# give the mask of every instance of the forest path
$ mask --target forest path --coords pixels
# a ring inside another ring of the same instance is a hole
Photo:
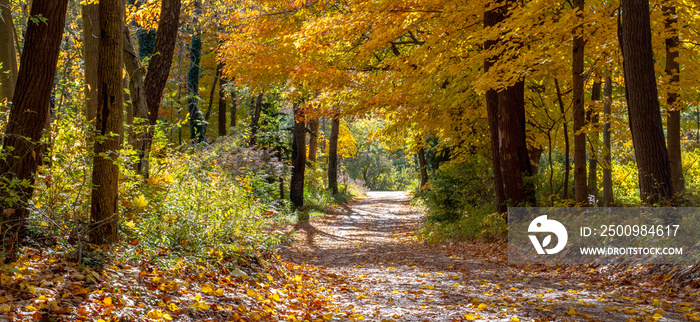
[[[690,290],[680,291],[662,287],[649,276],[641,276],[642,283],[628,277],[620,278],[583,266],[508,266],[504,243],[459,243],[428,245],[420,242],[414,235],[424,215],[408,204],[409,196],[402,192],[370,192],[366,198],[360,199],[320,218],[312,218],[311,222],[297,225],[296,239],[284,247],[281,252],[282,258],[296,263],[320,267],[337,283],[330,285],[335,295],[332,301],[348,314],[342,315],[346,320],[387,321],[461,321],[465,320],[538,321],[589,321],[626,321],[630,319],[641,321],[670,321],[695,317],[698,304],[697,295]]]

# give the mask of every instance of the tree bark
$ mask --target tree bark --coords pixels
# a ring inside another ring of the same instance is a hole
[[[253,107],[250,127],[251,131],[251,135],[250,139],[249,146],[255,146],[257,143],[257,135],[259,128],[259,120],[261,113],[262,109],[262,105],[263,93],[259,93],[258,95],[251,100],[251,109]]]
[[[421,179],[420,191],[422,192],[425,188],[428,182],[427,163],[426,165],[425,151],[423,147],[420,147],[417,154],[418,154],[419,165],[420,169]]]
[[[294,120],[292,153],[292,166],[293,166],[290,184],[290,199],[292,206],[296,210],[302,209],[304,202],[304,179],[306,159],[306,128],[302,111],[300,106],[297,102],[293,107],[295,122]]]
[[[0,63],[2,63],[0,70],[0,104],[6,98],[11,103],[18,75],[18,70],[16,50],[13,39],[14,39],[15,30],[11,13],[11,8],[9,0],[0,0],[0,44],[5,44],[0,47]]]
[[[227,135],[227,113],[226,109],[227,107],[227,103],[225,87],[227,83],[226,79],[222,77],[220,82],[219,91],[219,98],[218,121],[218,135],[222,137]]]
[[[498,125],[500,142],[501,171],[503,180],[505,197],[508,205],[512,206],[521,205],[527,202],[532,202],[534,198],[534,189],[526,189],[523,175],[528,177],[532,175],[532,171],[527,149],[525,126],[524,97],[524,81],[521,80],[510,86],[498,93],[499,119]]]
[[[499,106],[498,105],[498,92],[494,89],[490,89],[486,91],[486,100],[487,114],[491,143],[491,151],[492,167],[494,175],[494,188],[496,196],[496,208],[498,213],[507,213],[507,206],[501,170],[500,141],[498,123]],[[498,7],[484,12],[484,27],[493,27],[505,19],[503,8]],[[498,57],[484,59],[484,72],[487,73],[493,64],[493,61],[497,61]],[[489,50],[494,46],[498,44],[498,40],[487,40],[484,45],[485,50]]]
[[[207,109],[205,115],[205,120],[209,123],[211,115],[214,97],[214,95],[216,92],[216,87],[217,83],[221,77],[222,76],[221,72],[222,72],[221,68],[222,64],[220,62],[217,66],[217,67],[214,79],[212,83],[212,86],[210,90],[209,101]]]
[[[315,164],[317,156],[318,139],[319,127],[319,119],[314,119],[309,122],[309,127],[310,133],[309,142],[308,161],[313,165]]]
[[[81,13],[83,24],[83,45],[84,67],[84,76],[86,105],[85,116],[87,121],[94,122],[97,113],[98,103],[98,57],[99,35],[99,12],[97,3],[92,3],[81,6]]]
[[[568,127],[568,123],[565,116],[566,115],[561,90],[559,86],[558,79],[554,78],[558,101],[560,108],[560,112],[563,118],[563,128],[564,134],[565,152],[564,150],[565,159],[564,184],[563,199],[568,199],[569,186],[570,168],[570,144]]]
[[[142,65],[134,47],[130,31],[127,25],[123,23],[123,52],[124,64],[129,75],[129,90],[133,112],[132,116],[146,122],[126,122],[131,125],[129,141],[137,152],[139,160],[136,165],[136,172],[143,175],[147,170],[148,164],[146,159],[147,155],[145,150],[148,146],[147,141],[147,131],[134,131],[134,128],[141,124],[147,124],[148,118],[148,110],[145,83],[146,68]]]
[[[189,126],[191,143],[201,143],[206,142],[206,122],[199,106],[199,88],[200,68],[202,52],[202,47],[201,28],[199,24],[198,17],[201,13],[202,9],[202,5],[201,0],[194,1],[195,12],[192,24],[195,30],[189,47],[190,61],[190,66],[187,77],[187,83],[188,93],[187,104],[189,115]]]
[[[611,110],[612,88],[612,83],[611,79],[608,75],[605,80],[604,91],[604,118],[605,122],[603,126],[603,158],[604,162],[603,169],[603,205],[607,207],[614,205],[612,186],[612,176],[611,153],[611,144],[610,121]]]
[[[136,148],[145,152],[142,161],[141,173],[145,178],[149,178],[149,166],[148,159],[154,133],[154,127],[157,122],[160,104],[163,92],[169,76],[177,38],[181,8],[181,0],[163,0],[161,7],[161,15],[159,19],[158,32],[154,50],[157,54],[151,57],[145,79],[145,88],[148,111],[148,123],[149,127],[145,135],[144,146]]]
[[[238,105],[237,104],[238,102],[236,93],[235,89],[233,90],[232,90],[230,94],[231,96],[231,110],[230,115],[231,113],[230,126],[233,128],[235,128],[237,121],[237,109]]]
[[[587,112],[587,121],[592,125],[592,129],[588,134],[590,149],[588,164],[589,165],[588,174],[588,194],[594,196],[596,203],[599,199],[598,184],[598,172],[599,138],[598,125],[599,121],[598,112],[592,109]],[[593,84],[591,92],[591,101],[596,102],[600,101],[601,87],[600,80],[596,79]]]
[[[19,69],[17,81],[13,94],[13,104],[6,127],[3,151],[7,154],[0,166],[0,175],[3,180],[29,181],[29,186],[17,185],[7,188],[2,192],[5,197],[1,200],[0,235],[4,237],[7,261],[14,261],[17,244],[26,236],[26,219],[28,212],[26,205],[33,195],[34,175],[41,160],[41,137],[49,115],[51,95],[65,22],[68,0],[35,0],[30,13],[31,17],[42,16],[47,18],[46,23],[28,23],[24,47],[21,58],[22,64]]]
[[[626,86],[629,120],[637,165],[641,199],[644,204],[652,205],[661,202],[667,202],[672,200],[673,194],[669,156],[665,142],[655,75],[649,12],[649,4],[647,0],[626,0],[621,2],[621,7],[623,15],[620,29],[623,56],[624,62],[623,66]]]
[[[340,120],[339,115],[335,115],[332,120],[331,125],[331,132],[329,140],[328,168],[328,186],[334,196],[338,193],[338,155],[337,151],[339,134]]]
[[[119,168],[115,162],[118,157],[118,151],[122,148],[123,120],[123,89],[122,85],[123,51],[123,28],[124,6],[121,0],[100,0],[99,5],[99,21],[100,31],[98,63],[99,67],[99,76],[98,107],[96,122],[96,129],[100,137],[95,140],[92,180],[91,219],[90,240],[93,244],[110,244],[118,241],[118,190]]]
[[[669,86],[667,93],[667,107],[668,111],[667,122],[667,141],[671,174],[671,179],[674,193],[679,197],[684,191],[684,180],[682,164],[681,145],[681,109],[678,103],[679,97],[679,83],[680,79],[679,72],[680,68],[678,60],[679,54],[678,50],[679,40],[677,25],[676,7],[672,0],[667,0],[662,7],[664,18],[664,26],[669,35],[665,40],[666,61],[665,72],[670,77]]]
[[[583,132],[585,125],[584,90],[584,77],[583,73],[584,65],[584,56],[583,21],[584,0],[574,0],[574,6],[577,12],[577,16],[579,23],[573,30],[574,35],[573,40],[573,61],[572,65],[573,79],[573,121],[574,143],[574,199],[577,204],[583,206],[587,205],[588,193],[587,185],[586,160],[586,134]]]
[[[177,38],[181,8],[181,0],[163,0],[161,8],[161,15],[159,20],[158,29],[154,52],[158,53],[152,57],[149,65],[145,80],[147,102],[149,117],[149,125],[154,126],[157,122],[158,114],[164,88],[167,82],[169,74]],[[149,133],[149,139],[152,139],[152,129]]]

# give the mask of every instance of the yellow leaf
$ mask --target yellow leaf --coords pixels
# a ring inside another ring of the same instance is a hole
[[[577,315],[578,313],[573,307],[569,306],[568,308],[567,315]]]
[[[129,221],[124,223],[125,225],[126,226],[132,229],[135,229],[135,223],[131,220]]]
[[[134,198],[134,205],[138,208],[145,208],[148,204],[148,200],[146,200],[145,196],[141,195],[137,196],[139,197]]]
[[[252,289],[247,289],[246,294],[251,297],[256,297],[258,296],[256,291]]]
[[[474,316],[471,314],[465,314],[465,316],[464,316],[466,320],[471,321],[475,320],[474,319]]]
[[[179,309],[178,306],[176,304],[171,302],[168,306],[168,309],[173,312],[179,311],[177,310]]]
[[[210,294],[215,291],[214,290],[213,287],[209,286],[210,285],[206,285],[201,288],[201,292],[206,294]]]
[[[651,317],[656,320],[657,320],[662,318],[661,314],[657,314],[659,313],[655,314],[653,314],[655,315]]]
[[[511,317],[511,322],[520,322],[520,319],[517,317],[513,317],[512,319]]]
[[[112,299],[111,297],[107,297],[103,299],[103,303],[107,306],[111,306],[112,304]]]
[[[216,295],[218,296],[222,296],[224,292],[224,290],[220,288],[221,289],[217,289],[215,292]]]
[[[487,305],[483,303],[482,303],[478,305],[477,310],[483,310],[489,307],[487,306],[489,305]]]

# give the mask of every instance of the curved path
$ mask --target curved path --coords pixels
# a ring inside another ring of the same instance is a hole
[[[572,320],[589,321],[625,321],[629,319],[667,321],[686,319],[683,315],[695,312],[698,302],[690,289],[678,294],[650,283],[641,286],[633,280],[617,279],[612,275],[585,267],[508,266],[506,259],[506,245],[499,243],[484,244],[470,243],[427,245],[418,241],[415,235],[424,214],[408,205],[409,196],[401,192],[370,192],[367,196],[320,218],[312,218],[311,223],[297,225],[296,239],[281,250],[282,257],[292,262],[323,267],[330,276],[338,280],[338,284],[330,285],[335,294],[333,302],[352,315],[345,315],[343,319],[363,319],[367,321],[459,321],[475,319],[514,321],[565,321]]]

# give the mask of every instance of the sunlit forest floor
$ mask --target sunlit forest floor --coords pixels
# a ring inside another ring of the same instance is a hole
[[[347,284],[336,289],[332,302],[352,313],[351,318],[362,318],[372,321],[422,321],[503,320],[510,321],[595,320],[599,321],[656,320],[696,320],[700,317],[695,313],[699,305],[696,290],[675,288],[661,283],[664,277],[652,275],[644,269],[624,270],[624,274],[612,274],[609,267],[565,266],[508,266],[505,243],[457,243],[428,245],[419,241],[414,235],[421,221],[422,213],[408,206],[409,197],[402,193],[369,192],[369,196],[324,217],[296,227],[301,232],[293,243],[283,250],[282,257],[293,262],[310,264],[327,270],[329,275],[341,277]]]

